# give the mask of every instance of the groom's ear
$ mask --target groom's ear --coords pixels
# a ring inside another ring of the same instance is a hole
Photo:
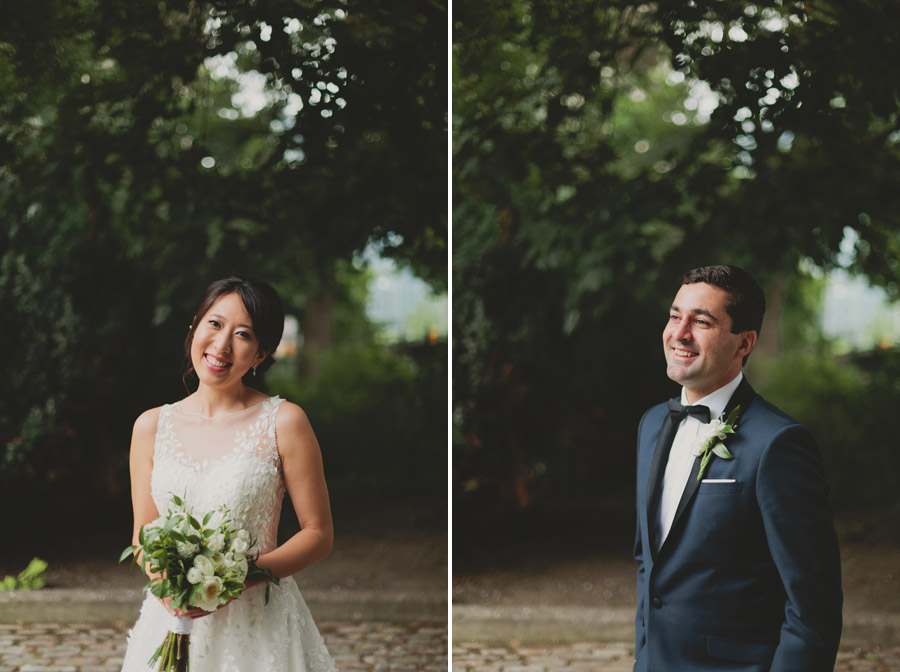
[[[751,330],[739,333],[740,339],[738,353],[741,357],[746,357],[753,349],[758,338],[758,332]]]

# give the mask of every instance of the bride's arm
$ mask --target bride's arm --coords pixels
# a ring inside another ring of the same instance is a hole
[[[333,525],[320,448],[307,416],[299,406],[286,401],[281,404],[276,417],[276,434],[286,488],[290,496],[301,527],[300,531],[276,549],[259,557],[257,563],[260,567],[270,569],[277,577],[287,577],[313,564],[328,555],[332,548],[333,540]]]
[[[150,485],[156,429],[160,408],[145,411],[136,421],[134,425],[130,453],[130,465],[131,487],[134,520],[132,542],[133,546],[139,546],[139,533],[142,526],[156,519],[159,515],[151,496],[151,489]],[[136,551],[138,564],[141,562],[141,548]]]
[[[158,518],[159,514],[151,496],[151,478],[155,438],[160,409],[156,408],[145,412],[137,419],[134,425],[130,455],[130,466],[132,499],[134,518],[132,544],[137,547],[136,553],[137,561],[143,570],[142,557],[142,550],[139,545],[139,533],[142,526]],[[211,613],[197,608],[192,608],[185,611],[170,608],[171,598],[157,598],[167,610],[177,616],[203,617]],[[148,578],[154,582],[162,580],[163,576],[157,573],[146,571]]]

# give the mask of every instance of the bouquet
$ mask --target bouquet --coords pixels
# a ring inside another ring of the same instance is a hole
[[[230,517],[230,511],[224,506],[205,514],[199,521],[180,497],[174,495],[165,515],[143,526],[139,533],[139,546],[129,546],[122,554],[120,562],[131,556],[133,565],[138,562],[138,551],[142,552],[141,563],[145,572],[151,577],[146,587],[159,599],[171,598],[170,606],[182,610],[195,607],[211,612],[231,600],[240,596],[248,578],[261,577],[266,581],[266,603],[268,603],[270,583],[279,583],[270,570],[260,568],[254,564],[259,555],[251,556],[249,551],[255,544],[247,530],[236,528]],[[159,672],[186,672],[189,668],[189,647],[192,619],[187,617],[173,617],[173,623],[165,639],[147,664],[154,666],[159,660]]]

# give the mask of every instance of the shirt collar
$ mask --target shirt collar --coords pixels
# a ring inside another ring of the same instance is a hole
[[[736,377],[726,384],[693,404],[707,406],[710,410],[710,419],[718,418],[724,411],[729,401],[743,378],[743,374],[741,370]],[[690,405],[687,399],[685,389],[682,387],[681,400],[682,405]]]

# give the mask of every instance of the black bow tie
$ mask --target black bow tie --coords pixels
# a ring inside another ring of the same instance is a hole
[[[684,406],[676,399],[672,399],[668,401],[669,417],[676,426],[688,415],[692,416],[703,423],[710,423],[710,409],[706,406],[701,405],[689,406]]]

